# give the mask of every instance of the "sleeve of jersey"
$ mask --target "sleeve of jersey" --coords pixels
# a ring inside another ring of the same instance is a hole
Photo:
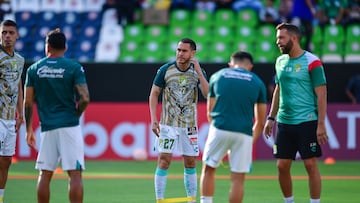
[[[34,85],[32,80],[32,76],[31,74],[33,73],[32,68],[34,66],[31,66],[27,69],[26,73],[25,82],[24,86],[25,84],[25,87],[33,87]]]
[[[310,74],[313,86],[314,87],[320,86],[321,85],[325,85],[326,83],[326,79],[323,66],[320,60],[315,60],[309,64],[309,74]]]
[[[86,83],[86,80],[84,68],[79,64],[75,71],[76,71],[75,74],[75,84],[82,84]]]
[[[214,88],[214,83],[216,76],[216,74],[213,74],[210,78],[209,82],[209,86],[208,97],[215,97]]]
[[[264,84],[260,78],[259,77],[260,92],[258,100],[258,103],[267,103],[267,93],[266,88]]]
[[[164,81],[165,74],[167,70],[168,67],[167,66],[163,66],[159,68],[154,79],[153,84],[161,88],[164,88],[165,86],[165,79]]]

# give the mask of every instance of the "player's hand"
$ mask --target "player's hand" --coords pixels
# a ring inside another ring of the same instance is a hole
[[[198,61],[199,60],[194,59],[196,58],[191,58],[190,61],[190,63],[194,64],[194,68],[197,73],[199,74],[200,71],[201,73],[201,67]]]
[[[34,132],[32,131],[27,133],[26,134],[26,141],[29,147],[34,148],[32,149],[36,149],[36,137]]]
[[[320,145],[323,144],[327,143],[328,142],[328,138],[326,130],[325,124],[318,124],[317,131],[316,130],[317,136],[317,140]]]
[[[267,139],[268,138],[271,137],[273,132],[273,126],[275,121],[271,120],[267,120],[265,124],[265,125],[263,133]]]
[[[160,129],[159,123],[156,121],[154,122],[152,122],[151,125],[152,130],[155,134],[158,138],[159,137]]]

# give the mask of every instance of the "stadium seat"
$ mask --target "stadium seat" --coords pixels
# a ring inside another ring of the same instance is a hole
[[[143,42],[144,38],[144,26],[142,24],[138,23],[134,24],[130,24],[124,27],[124,39],[127,40],[134,40],[139,42]]]
[[[278,50],[275,45],[275,43],[271,40],[264,39],[260,39],[256,42],[255,46],[254,55],[254,61],[258,63],[274,63],[276,59],[276,57],[280,54]]]
[[[221,42],[230,43],[228,42],[233,42],[234,37],[233,36],[233,27],[228,25],[215,25],[213,29],[214,41],[216,42],[220,41]]]
[[[167,39],[168,34],[167,31],[167,26],[161,25],[148,25],[145,29],[145,41],[151,40],[151,41],[155,40],[158,42],[162,43],[166,41]]]
[[[129,40],[125,39],[120,45],[120,51],[119,62],[138,62],[140,58],[140,52],[142,48],[142,43],[137,42],[139,41]]]
[[[18,0],[17,7],[17,12],[25,11],[38,12],[40,9],[40,4],[39,0]]]
[[[179,40],[175,39],[171,40],[169,40],[166,44],[165,42],[164,49],[164,58],[168,61],[174,60],[176,59],[176,55],[177,45]]]
[[[82,26],[89,25],[93,26],[98,27],[100,26],[102,21],[102,17],[100,13],[98,12],[92,11],[88,11],[90,12],[83,12],[82,17],[81,17],[83,22],[82,25]]]
[[[74,57],[80,61],[81,62],[90,62],[94,61],[95,55],[96,46],[96,42],[90,40],[85,38],[82,38],[78,40],[77,41],[74,48]]]
[[[232,9],[218,9],[220,10],[216,10],[214,16],[214,25],[226,25],[231,27],[235,25],[236,24],[235,19],[235,15]]]
[[[322,49],[322,53],[321,60],[325,63],[339,63],[343,62],[343,55],[344,49],[343,44],[342,42],[332,41],[324,41],[324,43]]]
[[[344,42],[345,38],[344,28],[342,26],[338,25],[326,25],[324,28],[324,43],[329,42]]]
[[[85,8],[84,8],[85,6],[83,2],[83,0],[61,0],[63,1],[62,10],[63,11],[71,12],[69,11],[78,12],[83,12]]]
[[[62,10],[63,5],[63,1],[61,0],[40,0],[40,10],[43,11],[48,11],[61,12]]]
[[[19,11],[15,13],[15,19],[17,23],[18,26],[21,26],[31,28],[34,26],[37,21],[37,13],[30,11]]]
[[[117,42],[117,44],[122,42],[124,38],[124,35],[123,30],[121,26],[117,24],[115,25],[105,24],[107,25],[103,25],[100,29],[99,39],[97,40],[104,42],[112,42],[116,44]]]
[[[190,30],[188,26],[185,26],[181,24],[177,24],[173,25],[173,24],[169,26],[168,31],[169,29],[168,37],[168,41],[178,41],[183,38],[185,37],[189,37],[190,35]]]
[[[77,34],[76,29],[73,29],[73,27],[68,25],[62,25],[61,29],[64,34],[65,34],[67,40],[67,44],[69,48],[70,47],[76,42],[78,32]]]
[[[39,12],[37,16],[38,16],[36,26],[42,26],[55,27],[59,26],[58,17],[57,13],[53,11],[42,11],[40,12]]]
[[[276,31],[274,25],[267,24],[263,24],[261,25],[257,28],[258,32],[258,36],[257,37],[262,39],[273,40],[275,44]]]
[[[255,49],[254,47],[254,43],[250,41],[242,40],[238,40],[234,42],[234,51],[236,50],[250,52],[248,53],[253,53]]]
[[[208,12],[210,11],[200,10],[196,10],[194,11],[193,12],[191,23],[191,25],[193,28],[199,25],[207,26],[209,27],[213,26],[213,22],[212,13]]]
[[[191,12],[189,10],[183,9],[176,9],[171,11],[170,12],[170,25],[173,24],[181,24],[185,26],[189,26],[190,24]]]
[[[62,25],[63,26],[68,26],[74,28],[72,29],[77,29],[80,24],[83,20],[81,14],[77,12],[66,11],[58,14],[59,20],[59,21]]]
[[[159,42],[155,40],[152,40],[145,42],[142,48],[143,51],[141,53],[141,60],[144,62],[154,63],[155,62],[165,62],[166,60],[166,58],[164,56],[164,44]]]
[[[104,25],[108,24],[111,25],[117,25],[118,23],[117,10],[114,8],[109,9],[105,10],[105,11],[102,16],[101,24]]]
[[[360,61],[360,41],[358,40],[348,40],[345,46],[344,62],[347,63],[359,63]]]
[[[231,53],[233,51],[232,44],[227,42],[224,42],[216,41],[210,45],[209,60],[211,62],[220,63],[224,63],[229,62]]]
[[[236,13],[236,20],[238,25],[245,26],[255,27],[257,24],[258,26],[259,18],[255,10],[251,9],[242,9]]]
[[[100,40],[97,44],[96,46],[95,57],[95,62],[116,62],[118,59],[120,52],[120,43],[116,43],[116,42]]]
[[[360,38],[360,24],[352,24],[354,25],[349,25],[346,30],[346,42],[351,41],[358,41]]]
[[[211,42],[213,33],[212,34],[212,29],[207,26],[197,25],[199,26],[193,27],[192,27],[190,35],[193,40],[195,40],[195,42],[200,42],[207,43]]]
[[[237,41],[242,40],[250,42],[254,42],[256,39],[257,38],[255,28],[248,26],[244,26],[240,25],[236,27],[235,33],[235,37]]]
[[[196,52],[195,57],[200,63],[203,62],[208,62],[209,60],[210,44],[206,41],[199,40],[197,41],[196,42],[197,48]]]
[[[104,4],[106,0],[84,0],[84,10],[85,12],[92,11],[99,12],[101,11]]]

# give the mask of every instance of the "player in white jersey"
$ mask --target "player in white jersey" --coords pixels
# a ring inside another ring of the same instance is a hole
[[[197,189],[196,158],[199,154],[197,141],[198,137],[197,112],[198,87],[205,98],[208,91],[208,83],[205,72],[194,58],[196,51],[196,45],[194,41],[185,37],[178,44],[176,54],[176,61],[165,64],[158,70],[153,83],[149,99],[149,103],[152,129],[158,138],[156,146],[159,152],[157,169],[155,175],[155,191],[157,200],[164,199],[165,190],[168,170],[174,150],[177,149],[179,153],[183,155],[184,161],[184,182],[186,191],[188,197],[196,198]],[[158,97],[162,91],[162,107],[160,123],[158,121],[157,117]]]
[[[0,133],[0,203],[3,202],[4,193],[8,175],[9,168],[11,164],[12,157],[15,153],[16,133],[20,126],[23,120],[22,101],[23,93],[21,77],[24,65],[24,58],[15,52],[14,48],[16,41],[19,37],[17,29],[17,24],[11,20],[5,20],[0,25],[1,40],[0,55]]]

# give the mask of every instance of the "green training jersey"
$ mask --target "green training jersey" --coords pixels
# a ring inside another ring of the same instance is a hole
[[[185,71],[181,71],[177,66],[175,61],[162,65],[156,75],[154,79],[153,84],[163,89],[162,96],[162,109],[160,123],[166,125],[177,127],[197,127],[197,106],[198,96],[199,76],[194,69],[193,64]],[[203,73],[206,78],[205,72],[203,69]]]
[[[75,126],[79,124],[79,118],[77,114],[76,103],[76,97],[75,84],[82,84],[86,83],[85,75],[83,67],[78,63],[72,60],[62,57],[57,58],[44,58],[30,66],[27,72],[25,84],[26,87],[34,87],[35,99],[37,106],[41,123],[41,131],[46,131],[58,128]]]
[[[212,125],[219,129],[244,133],[252,136],[252,128],[254,120],[254,105],[257,103],[267,103],[266,87],[260,78],[254,73],[241,68],[224,68],[213,74],[210,79],[208,97],[215,97],[216,101],[213,109],[210,114],[212,118]]]
[[[7,120],[14,120],[16,116],[16,112],[18,97],[19,84],[23,70],[24,64],[24,58],[15,52],[11,55],[4,51],[0,45],[0,87],[1,85],[0,92],[0,118]]]
[[[316,120],[318,119],[317,104],[317,97],[313,88],[326,84],[326,80],[322,63],[321,62],[318,57],[309,52],[305,51],[302,55],[296,58],[290,58],[287,54],[279,56],[277,59],[275,67],[276,71],[275,83],[279,85],[280,89],[280,93],[279,108],[277,118],[278,122],[286,124],[299,124],[304,122]]]

